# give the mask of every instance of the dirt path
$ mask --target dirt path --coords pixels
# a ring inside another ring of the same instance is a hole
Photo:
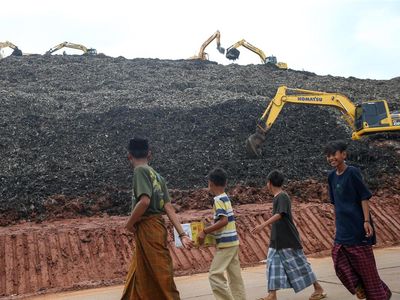
[[[390,247],[383,249],[375,249],[374,253],[380,276],[384,282],[388,285],[393,294],[391,300],[400,300],[400,282],[398,279],[400,275],[400,265],[398,259],[400,252],[400,247]],[[337,277],[334,270],[331,257],[315,258],[309,258],[307,258],[327,294],[329,299],[353,300],[356,298],[351,295],[341,283]],[[193,275],[174,278],[182,300],[207,300],[214,299],[209,283],[207,273]],[[123,285],[116,285],[118,286],[89,289],[79,291],[65,292],[55,294],[41,295],[32,299],[34,300],[103,300],[118,299],[122,293]],[[242,272],[248,299],[258,299],[265,296],[266,283],[265,272],[265,265],[259,265],[254,267],[244,268]],[[287,289],[279,291],[279,300],[303,300],[313,293],[313,287],[311,286],[296,295],[292,289]]]
[[[26,223],[0,228],[0,297],[8,297],[15,295],[24,296],[52,292],[118,284],[123,282],[130,260],[133,247],[133,239],[123,228],[126,217],[98,217],[60,220],[40,223]],[[294,216],[302,238],[306,254],[321,255],[328,254],[331,246],[334,224],[334,219],[331,205],[324,203],[303,203],[295,202],[293,206]],[[237,221],[241,240],[240,260],[243,266],[255,265],[265,258],[267,245],[269,240],[269,230],[254,237],[248,231],[268,217],[271,211],[271,204],[251,204],[236,206]],[[387,246],[400,242],[400,207],[398,199],[375,198],[371,205],[377,229],[378,246]],[[207,271],[214,252],[213,248],[194,249],[190,251],[175,248],[170,234],[170,247],[176,275],[185,275]],[[210,210],[189,211],[179,213],[182,222],[197,220],[210,215]]]

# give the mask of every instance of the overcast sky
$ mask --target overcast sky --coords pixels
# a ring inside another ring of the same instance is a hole
[[[69,0],[62,1],[50,0],[20,0],[16,1],[2,1],[0,8],[0,41],[10,40],[26,53],[43,53],[60,42],[67,41],[95,48],[101,53],[112,56],[123,56],[127,58],[136,58],[185,59],[197,53],[202,43],[217,30],[220,30],[222,46],[226,48],[243,38],[264,51],[268,55],[274,54],[279,61],[285,62],[293,69],[310,71],[322,75],[330,74],[337,76],[379,79],[388,79],[400,76],[400,0],[315,0],[236,1],[212,0],[193,1],[189,0],[115,0],[111,1]],[[235,63],[244,64],[259,64],[260,60],[258,56],[242,47],[240,57]],[[210,59],[226,65],[232,63],[216,50],[214,41],[207,49]],[[66,53],[80,53],[67,49]]]

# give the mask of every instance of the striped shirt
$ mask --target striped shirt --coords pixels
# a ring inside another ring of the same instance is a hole
[[[216,240],[216,244],[218,248],[225,248],[239,245],[239,241],[235,223],[235,219],[230,199],[225,193],[222,194],[215,197],[214,198],[213,212],[214,214],[214,222],[217,222],[221,216],[226,216],[228,219],[228,224],[218,231],[214,232],[214,236]]]

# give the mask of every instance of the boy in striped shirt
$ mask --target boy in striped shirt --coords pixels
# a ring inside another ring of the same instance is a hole
[[[236,229],[234,214],[230,200],[225,192],[225,188],[227,183],[227,174],[222,168],[216,168],[209,173],[208,178],[208,189],[214,196],[213,210],[214,216],[214,224],[205,228],[198,236],[199,243],[203,245],[206,234],[213,234],[216,241],[216,252],[210,267],[209,274],[209,281],[215,298],[223,300],[242,300],[246,299],[244,283],[241,274],[240,262],[238,257],[239,247],[239,241]],[[229,284],[223,273],[227,272]]]

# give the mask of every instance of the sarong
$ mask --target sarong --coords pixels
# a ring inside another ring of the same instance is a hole
[[[297,293],[311,285],[316,281],[316,277],[311,268],[306,258],[302,249],[292,249],[290,248],[277,250],[272,248],[269,248],[267,259],[267,265],[268,291],[291,288]]]
[[[180,298],[173,277],[173,265],[169,250],[167,247],[167,230],[162,215],[154,215],[150,216],[142,217],[141,221],[137,224],[137,230],[135,234],[135,246],[123,294],[121,300],[179,300]]]
[[[349,290],[350,293],[355,294],[356,286],[361,285],[364,289],[368,300],[387,300],[391,294],[390,290],[384,282],[380,278],[377,269],[373,253],[372,246],[367,245],[365,246],[346,246],[338,244],[335,244],[332,250],[332,257],[336,274],[345,287]]]

